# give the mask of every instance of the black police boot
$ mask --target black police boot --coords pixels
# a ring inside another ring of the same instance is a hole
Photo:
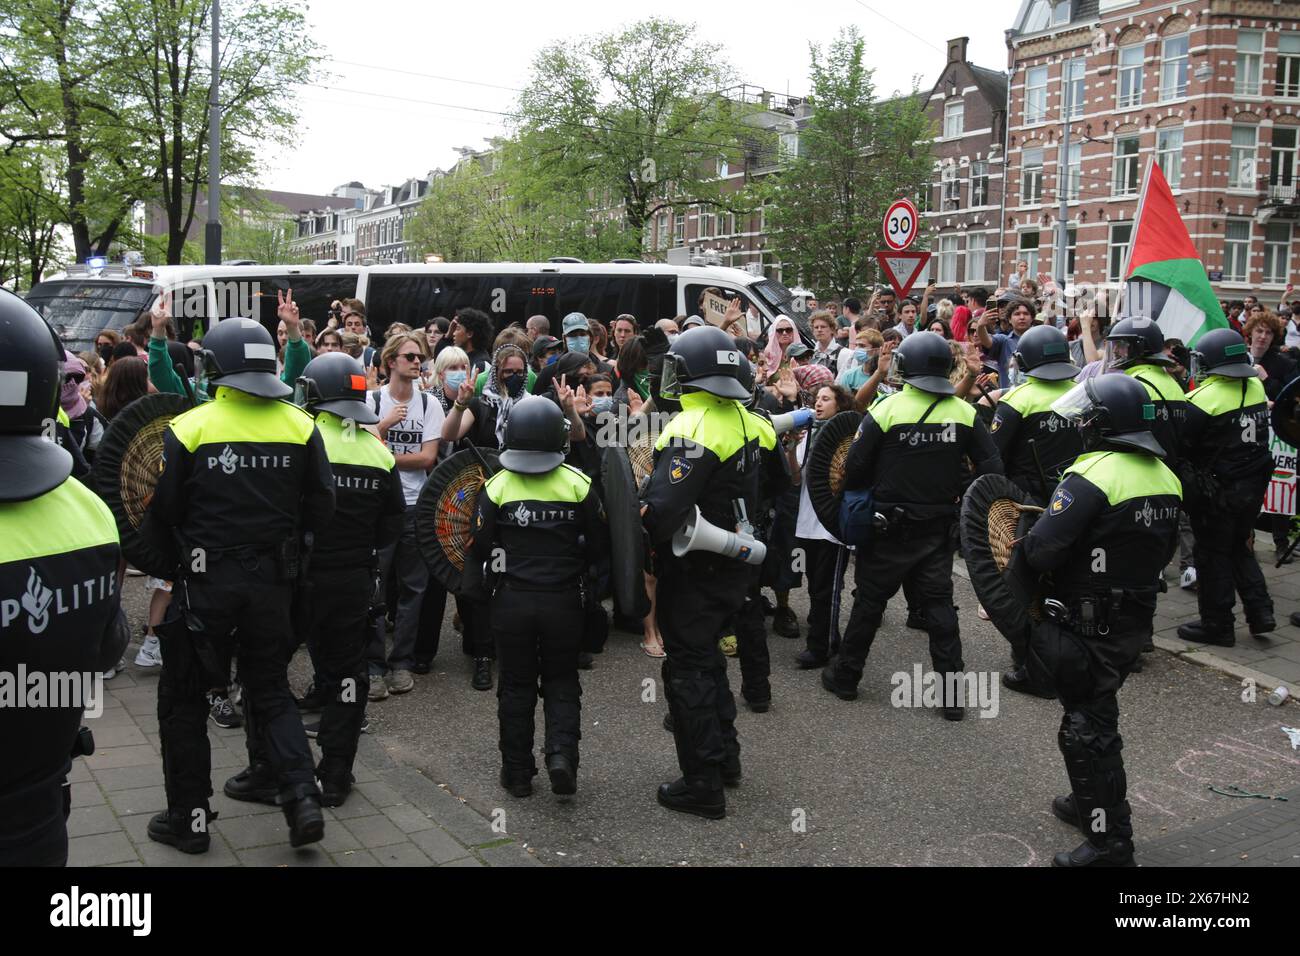
[[[805,670],[821,668],[827,666],[828,660],[825,654],[819,654],[811,649],[806,649],[798,654],[795,659],[798,669]]]
[[[432,670],[432,660],[421,660],[417,659],[412,665],[411,670],[413,674],[420,675],[428,675]]]
[[[722,819],[726,816],[725,796],[721,786],[714,786],[708,781],[701,779],[691,781],[681,778],[671,783],[661,784],[657,793],[657,800],[660,805],[675,811],[700,816],[709,819]]]
[[[576,793],[576,769],[573,761],[568,755],[558,752],[549,755],[546,759],[546,765],[551,784],[552,793],[559,795],[570,795]]]
[[[1300,612],[1291,612],[1289,619],[1291,626],[1300,627]]]
[[[1054,816],[1081,831],[1085,830],[1079,818],[1077,805],[1073,794],[1054,797],[1051,807]]]
[[[1209,644],[1215,646],[1231,647],[1235,645],[1235,636],[1231,625],[1211,625],[1199,620],[1181,625],[1177,628],[1178,637],[1188,642]]]
[[[580,670],[592,670],[594,666],[594,655],[589,652],[580,652],[577,656],[577,665]]]
[[[224,794],[231,799],[246,802],[254,802],[272,805],[276,805],[279,788],[274,774],[268,765],[257,762],[226,781],[223,787]]]
[[[751,700],[747,698],[745,699],[746,705],[751,712],[756,713],[766,713],[770,709],[771,703],[771,696],[764,699]]]
[[[283,812],[290,829],[290,845],[295,848],[318,842],[324,837],[324,819],[319,798],[314,795],[306,795],[283,805]]]
[[[195,833],[192,824],[194,817],[192,813],[183,811],[164,811],[157,814],[150,819],[147,830],[148,837],[153,841],[174,847],[184,853],[197,854],[208,852],[210,844],[210,835],[206,829]],[[216,819],[216,812],[205,811],[209,822]]]
[[[721,776],[724,786],[734,787],[740,784],[742,777],[742,768],[738,751],[730,754],[724,759],[721,769]]]
[[[670,733],[674,733],[674,722],[671,709],[669,709],[665,714],[663,721],[663,728]]]
[[[821,670],[821,681],[823,688],[834,694],[842,700],[849,701],[855,700],[859,694],[855,685],[851,686],[841,682],[837,676],[835,669],[831,664]]]
[[[923,631],[927,630],[927,619],[924,611],[909,607],[906,622],[906,628]]]
[[[483,691],[492,689],[493,683],[491,659],[486,657],[479,657],[474,659],[474,670],[471,684],[474,689]]]
[[[352,774],[340,769],[332,768],[322,761],[316,771],[318,785],[321,792],[320,802],[323,807],[338,807],[344,804],[350,792],[355,779]]]
[[[1033,682],[1026,667],[1021,665],[1001,674],[1001,684],[1009,690],[1045,699],[1055,699],[1056,695],[1052,692],[1042,689]]]
[[[531,779],[535,772],[521,771],[513,771],[502,768],[500,775],[500,784],[512,797],[523,798],[533,795]]]
[[[800,636],[798,623],[795,613],[789,606],[777,608],[774,613],[772,629],[775,633],[784,638],[791,639],[796,639]]]
[[[1275,618],[1271,612],[1266,612],[1252,617],[1248,616],[1248,625],[1250,633],[1253,637],[1260,637],[1271,633],[1275,631],[1277,626]]]

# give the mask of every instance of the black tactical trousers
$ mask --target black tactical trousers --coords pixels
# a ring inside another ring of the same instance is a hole
[[[416,664],[428,664],[433,661],[439,650],[442,626],[447,602],[447,592],[444,586],[431,574],[421,603],[419,632],[415,644],[413,657]]]
[[[1264,577],[1251,546],[1251,536],[1264,489],[1252,487],[1233,494],[1234,499],[1249,503],[1248,507],[1230,511],[1209,510],[1193,512],[1190,517],[1194,536],[1193,563],[1197,570],[1198,603],[1201,619],[1206,625],[1231,629],[1234,624],[1233,608],[1236,594],[1240,594],[1247,621],[1252,624],[1266,620],[1273,616],[1273,607]]]
[[[279,787],[281,803],[317,793],[311,752],[287,679],[287,662],[293,643],[290,615],[291,587],[276,583],[277,563],[269,556],[239,558],[209,554],[206,571],[177,584],[182,598],[172,601],[165,624],[158,628],[164,661],[158,687],[158,714],[165,786],[170,810],[191,818],[195,809],[208,810],[207,798],[211,795],[206,690],[229,683],[220,663],[237,655],[250,739],[261,739]],[[188,593],[188,615],[182,615]]]
[[[462,649],[465,654],[475,658],[494,656],[493,638],[489,623],[490,609],[488,602],[478,602],[458,595],[455,599],[462,626]]]
[[[577,659],[584,628],[584,615],[577,586],[551,591],[516,590],[507,583],[502,585],[491,599],[491,633],[496,646],[499,672],[497,689],[500,744],[504,769],[510,774],[531,775],[536,769],[534,754],[535,712],[540,684],[545,724],[544,754],[567,754],[577,766],[580,734],[580,688]]]
[[[881,624],[886,605],[902,585],[910,586],[910,595],[925,612],[933,668],[940,674],[961,672],[964,668],[958,623],[952,600],[952,549],[947,522],[928,522],[904,525],[894,534],[876,538],[867,550],[858,552],[855,565],[855,581],[857,592],[840,651],[831,662],[835,682],[844,687],[854,687],[860,682],[868,653]]]
[[[1132,838],[1131,811],[1126,799],[1126,777],[1122,755],[1123,740],[1119,732],[1119,710],[1117,694],[1151,632],[1152,610],[1126,603],[1122,612],[1112,615],[1107,636],[1077,636],[1073,645],[1087,662],[1076,671],[1084,676],[1076,683],[1056,686],[1064,711],[1058,734],[1058,745],[1063,756],[1082,826],[1089,839],[1101,846],[1107,835],[1127,840]]]
[[[820,539],[799,539],[797,543],[804,551],[806,558],[806,569],[810,607],[806,645],[809,651],[824,659],[829,655],[833,595],[836,582],[835,575],[840,548],[836,543]]]
[[[733,632],[737,641],[737,655],[740,664],[741,678],[741,692],[744,699],[751,703],[763,703],[771,700],[770,672],[770,661],[764,612],[761,594],[761,568],[751,568],[751,584],[741,608],[734,617],[731,631],[724,627],[721,637]]]
[[[320,769],[320,777],[346,777],[352,769],[368,697],[368,673],[364,654],[369,637],[368,609],[374,584],[369,568],[313,571],[308,640],[315,646],[315,661],[319,669],[317,690],[325,697],[317,739],[323,753]]]
[[[740,753],[734,724],[737,708],[727,680],[725,659],[717,646],[724,624],[744,605],[752,571],[743,563],[704,552],[692,552],[683,558],[660,556],[658,581],[657,621],[668,656],[662,666],[664,687],[674,725],[674,738],[682,774],[687,781],[715,790],[721,788],[721,767],[726,758]]]

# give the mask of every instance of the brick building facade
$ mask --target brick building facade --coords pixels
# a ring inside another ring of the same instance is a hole
[[[1000,275],[1005,283],[1017,258],[1029,260],[1031,273],[1052,272],[1059,189],[1067,189],[1070,234],[1066,283],[1118,283],[1129,243],[1143,172],[1151,157],[1160,164],[1216,290],[1227,299],[1260,289],[1266,301],[1276,302],[1290,281],[1297,214],[1295,179],[1300,117],[1300,3],[1265,0],[1202,0],[1192,3],[1161,3],[1150,0],[1025,0],[1014,28],[1007,33],[1011,74],[1003,251]],[[1062,175],[1059,146],[1068,120],[1071,144]]]

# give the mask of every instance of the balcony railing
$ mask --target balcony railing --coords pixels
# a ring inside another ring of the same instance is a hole
[[[1286,184],[1270,184],[1268,188],[1268,199],[1273,202],[1286,203],[1295,201],[1296,197],[1296,184],[1293,182]]]

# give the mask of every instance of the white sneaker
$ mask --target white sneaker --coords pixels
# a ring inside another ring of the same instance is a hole
[[[159,639],[155,636],[147,636],[135,658],[135,665],[141,667],[158,667],[163,664]]]
[[[1180,589],[1191,590],[1195,590],[1197,586],[1197,573],[1195,567],[1189,567],[1181,574],[1180,585]]]

